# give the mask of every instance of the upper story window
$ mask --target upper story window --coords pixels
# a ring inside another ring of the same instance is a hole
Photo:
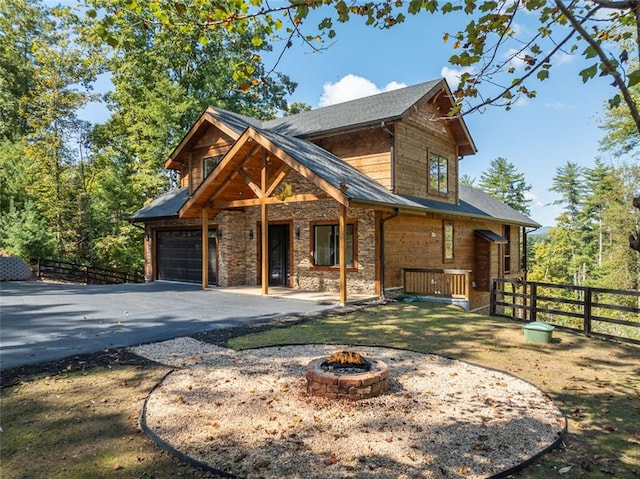
[[[448,159],[433,153],[429,154],[428,185],[428,189],[430,193],[443,194],[448,194]]]
[[[313,248],[314,266],[318,266],[339,267],[339,224],[318,224],[313,226]],[[346,266],[350,268],[354,267],[354,224],[346,224],[347,231]]]
[[[218,155],[216,156],[206,157],[202,159],[203,165],[203,178],[207,178],[209,175],[216,167],[221,161],[224,155]]]

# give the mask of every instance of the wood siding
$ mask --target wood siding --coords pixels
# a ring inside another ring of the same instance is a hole
[[[391,136],[381,128],[375,128],[360,131],[353,133],[333,136],[316,140],[316,144],[344,160],[366,175],[372,178],[387,188],[391,189]]]
[[[395,147],[396,189],[397,193],[431,198],[448,203],[456,203],[458,199],[458,159],[457,148],[452,135],[446,125],[446,120],[435,120],[437,110],[431,105],[425,105],[412,113],[403,123],[395,125]],[[429,191],[428,184],[429,156],[432,153],[448,159],[448,178],[446,194]]]
[[[193,141],[193,145],[188,151],[184,151],[180,156],[180,159],[183,163],[181,182],[181,186],[189,186],[192,193],[203,181],[203,159],[212,156],[223,155],[230,149],[234,140],[213,126],[208,126],[198,138]]]
[[[500,254],[501,249],[498,245],[482,240],[478,240],[475,231],[481,229],[494,231],[497,235],[502,235],[502,223],[452,217],[431,217],[403,215],[387,222],[385,226],[385,279],[384,284],[386,289],[402,287],[402,268],[441,269],[458,269],[471,270],[470,279],[473,285],[478,275],[478,280],[483,280],[486,275],[498,276],[500,263],[503,259]],[[454,261],[443,261],[443,220],[453,221],[454,229]],[[470,302],[472,309],[488,305],[489,301],[488,291],[483,291],[482,284],[477,288],[472,287],[470,293]],[[515,246],[517,242],[513,237],[512,266],[510,277],[522,276],[520,269],[520,257]],[[512,225],[512,236],[517,235],[520,228]],[[486,249],[482,249],[485,245],[478,246],[480,241],[487,243]]]

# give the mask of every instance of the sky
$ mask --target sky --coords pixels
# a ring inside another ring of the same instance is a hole
[[[551,70],[550,80],[530,84],[537,92],[536,98],[519,104],[508,111],[493,106],[466,116],[465,121],[478,149],[478,154],[463,158],[460,163],[460,172],[478,180],[495,158],[502,157],[513,163],[531,185],[531,217],[543,226],[553,226],[561,208],[551,204],[560,197],[549,190],[557,168],[569,161],[592,168],[597,157],[607,160],[598,150],[603,131],[598,127],[598,119],[603,117],[604,103],[616,93],[607,80],[598,78],[584,85],[578,73],[587,65],[579,56],[562,55]],[[443,44],[443,32],[462,29],[469,18],[462,18],[457,23],[447,16],[423,14],[415,17],[409,16],[406,22],[385,31],[366,26],[357,18],[345,24],[337,24],[337,38],[321,52],[315,52],[298,40],[287,50],[276,69],[288,76],[299,85],[288,102],[304,102],[315,108],[400,87],[445,77],[453,89],[456,85],[455,70],[447,61],[453,51],[450,44]],[[263,55],[267,70],[272,67],[283,46],[283,42],[274,42],[274,54]],[[100,118],[100,106],[93,105],[85,112],[88,118]],[[520,29],[535,28],[533,21],[530,26],[520,24]],[[309,26],[317,19],[312,16]]]

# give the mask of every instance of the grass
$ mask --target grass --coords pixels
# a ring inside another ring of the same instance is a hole
[[[550,452],[517,475],[523,478],[540,479],[549,477],[640,478],[640,348],[583,337],[576,334],[556,331],[553,344],[543,345],[524,342],[520,324],[429,303],[392,303],[342,316],[331,316],[230,339],[229,345],[238,349],[280,344],[315,343],[338,343],[380,345],[435,353],[506,371],[531,382],[550,395],[568,417],[569,432],[561,449]],[[118,364],[110,368],[96,367],[83,371],[64,371],[58,375],[28,381],[0,391],[1,409],[0,461],[3,478],[63,477],[68,478],[148,478],[207,477],[204,473],[178,462],[161,451],[137,429],[137,420],[144,398],[167,370],[163,367]]]

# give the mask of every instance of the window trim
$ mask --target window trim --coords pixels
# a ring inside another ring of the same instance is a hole
[[[449,195],[450,188],[449,187],[449,158],[433,152],[428,152],[427,179],[427,190],[429,194],[445,197]],[[435,158],[437,161],[437,187],[432,187],[432,167]],[[444,185],[440,185],[440,179],[442,175],[442,168],[441,166],[444,162],[444,176],[445,178]],[[444,186],[444,189],[441,187]]]
[[[338,264],[330,266],[328,265],[315,265],[315,226],[333,226],[339,229],[339,221],[323,220],[310,222],[309,246],[310,270],[321,271],[340,271],[340,265]],[[353,263],[351,266],[347,266],[347,272],[354,272],[358,270],[358,237],[357,220],[354,219],[346,221],[347,226],[351,225],[353,229],[352,235],[353,259]]]
[[[454,221],[450,220],[442,220],[442,257],[443,263],[451,263],[455,261],[455,230]],[[451,255],[449,258],[447,255],[447,243],[450,241],[451,245]],[[449,240],[447,232],[450,228],[451,239]]]

